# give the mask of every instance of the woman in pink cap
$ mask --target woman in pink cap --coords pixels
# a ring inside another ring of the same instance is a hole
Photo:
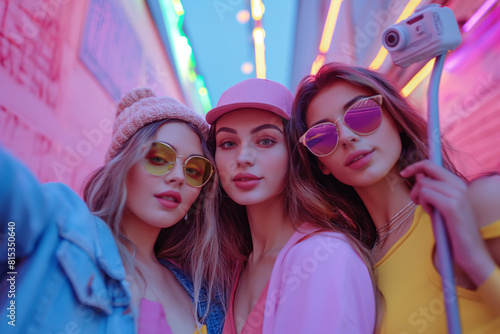
[[[215,220],[218,230],[218,242],[207,240],[224,257],[219,261],[226,272],[220,279],[232,286],[223,333],[372,333],[375,327],[376,305],[370,258],[365,248],[350,235],[352,228],[339,213],[329,206],[324,206],[314,185],[290,179],[290,148],[287,142],[287,129],[293,98],[288,89],[278,83],[262,79],[249,79],[235,85],[223,93],[216,107],[207,114],[206,119],[211,125],[208,142],[211,150],[214,154],[221,185],[219,190],[210,194],[206,201],[213,208],[206,212],[207,223],[213,225],[210,220]]]
[[[294,164],[293,175],[322,185],[324,198],[338,207],[354,222],[360,225],[359,239],[367,246],[371,248],[376,261],[377,281],[385,302],[385,310],[380,333],[446,333],[447,327],[444,300],[458,298],[463,333],[500,333],[500,177],[483,178],[468,184],[453,165],[447,153],[449,149],[444,150],[444,168],[429,161],[426,123],[419,113],[385,77],[371,70],[337,63],[323,65],[316,75],[306,76],[298,86],[291,123],[291,137],[297,148],[293,157]],[[448,286],[442,286],[430,216],[435,209],[439,211],[448,230],[455,266],[457,296],[452,295]]]
[[[126,94],[119,103],[111,143],[103,166],[91,176],[84,190],[85,203],[71,190],[62,184],[39,184],[30,172],[11,156],[0,150],[1,189],[0,202],[1,232],[10,238],[1,239],[0,246],[13,250],[18,266],[9,268],[13,273],[15,297],[4,304],[6,293],[2,295],[2,319],[0,333],[14,328],[19,333],[206,333],[220,333],[224,315],[217,303],[217,285],[205,286],[203,282],[212,281],[217,269],[209,263],[200,263],[201,238],[210,226],[203,222],[201,205],[194,205],[210,188],[218,186],[211,180],[213,169],[205,139],[209,127],[202,117],[172,98],[155,96],[149,88],[139,88]]]

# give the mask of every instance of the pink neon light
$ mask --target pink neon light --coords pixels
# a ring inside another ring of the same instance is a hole
[[[470,31],[475,24],[479,21],[481,17],[483,17],[486,12],[498,1],[496,0],[488,0],[483,3],[483,4],[471,17],[464,25],[462,29],[466,32]]]

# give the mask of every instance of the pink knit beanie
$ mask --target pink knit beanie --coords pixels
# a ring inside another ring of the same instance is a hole
[[[105,159],[106,163],[110,161],[118,151],[138,130],[151,123],[167,119],[174,119],[183,121],[191,124],[198,128],[205,138],[207,137],[209,126],[202,117],[186,106],[174,99],[169,97],[157,97],[150,88],[142,87],[130,91],[123,96],[117,107],[116,116],[112,136],[112,141],[108,149]]]

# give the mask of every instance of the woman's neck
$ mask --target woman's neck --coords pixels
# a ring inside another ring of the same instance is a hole
[[[257,260],[271,253],[278,253],[283,247],[295,231],[295,229],[289,216],[284,209],[284,195],[275,198],[262,203],[246,207],[253,245],[253,250],[251,255],[251,259]]]
[[[135,261],[139,260],[143,264],[147,266],[158,264],[154,251],[154,246],[157,238],[161,230],[161,228],[153,226],[141,221],[137,217],[133,217],[125,213],[122,222],[125,236],[135,245]],[[130,248],[129,251],[134,252]]]
[[[369,187],[355,188],[355,189],[366,207],[377,229],[383,226],[402,209],[411,201],[410,193],[410,189],[395,169],[393,170],[382,180],[378,183]]]

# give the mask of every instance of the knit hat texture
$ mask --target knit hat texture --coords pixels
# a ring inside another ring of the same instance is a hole
[[[139,130],[148,124],[167,119],[171,119],[180,120],[191,124],[198,128],[205,138],[207,138],[209,127],[203,117],[176,100],[170,97],[157,97],[151,89],[146,87],[141,87],[130,91],[123,96],[117,106],[116,115],[112,136],[112,141],[109,147],[105,159],[105,163],[109,162],[123,145]]]

